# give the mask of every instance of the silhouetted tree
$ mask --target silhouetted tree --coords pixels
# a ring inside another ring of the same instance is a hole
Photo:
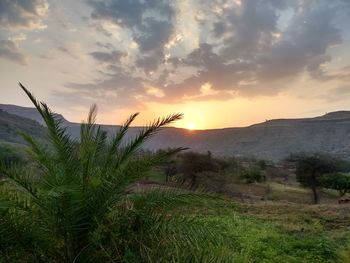
[[[181,154],[180,158],[181,158],[179,166],[179,172],[181,172],[183,176],[183,183],[188,180],[190,181],[190,188],[192,189],[196,187],[197,183],[197,178],[199,174],[205,171],[215,172],[220,170],[219,164],[214,161],[216,160],[212,158],[210,152],[207,154],[203,154],[192,152],[188,152]]]
[[[308,187],[312,190],[314,203],[317,204],[319,201],[318,189],[322,187],[321,178],[323,175],[336,172],[342,170],[344,167],[344,162],[340,160],[330,156],[319,154],[315,154],[311,155],[301,155],[296,158],[296,174],[298,182],[303,186]]]

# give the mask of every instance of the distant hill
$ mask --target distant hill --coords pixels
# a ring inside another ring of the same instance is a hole
[[[46,125],[45,124],[41,116],[35,108],[18,106],[16,105],[4,104],[0,104],[0,109],[9,113],[33,120],[34,120],[42,125]],[[65,121],[67,122],[62,115],[58,114],[57,115]]]
[[[189,131],[185,129],[173,128],[166,128],[152,139],[146,143],[145,147],[152,150],[170,147],[183,146],[190,147],[193,151],[205,152],[209,150],[215,155],[222,156],[248,156],[273,160],[277,161],[287,157],[290,153],[305,152],[324,152],[333,154],[346,158],[350,158],[350,111],[340,111],[329,113],[320,117],[295,119],[278,119],[272,120],[242,128],[232,128]],[[11,105],[0,105],[0,109],[10,109],[11,113],[16,113],[20,116],[33,119],[42,122],[32,108],[27,108]],[[79,138],[79,123],[65,122],[72,137]],[[113,134],[119,126],[109,125],[102,125],[102,128],[107,131],[109,135]],[[133,127],[128,134],[129,138],[135,135],[139,131],[140,127]]]
[[[39,124],[37,121],[19,116],[14,114],[9,113],[0,109],[0,142],[7,142],[19,144],[25,144],[24,140],[19,133],[25,133],[30,135],[38,139],[43,140],[47,137],[46,132],[46,128]]]

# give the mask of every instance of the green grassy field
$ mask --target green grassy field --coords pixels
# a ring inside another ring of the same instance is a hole
[[[231,243],[229,247],[233,250],[232,262],[293,262],[297,263],[304,262],[339,262],[346,263],[350,262],[349,248],[350,244],[350,204],[341,205],[337,204],[338,196],[335,191],[323,190],[321,194],[321,204],[313,206],[310,190],[300,187],[294,180],[290,180],[286,183],[275,181],[269,181],[265,183],[246,184],[242,183],[233,183],[225,185],[225,201],[210,205],[206,205],[196,209],[196,213],[208,223],[221,226],[229,237]],[[165,182],[161,173],[157,171],[150,175],[149,179]],[[194,213],[194,208],[190,207],[186,213]]]
[[[233,251],[233,255],[232,262],[344,262],[348,262],[349,258],[345,258],[343,254],[345,254],[350,243],[350,206],[335,206],[321,205],[317,206],[309,205],[299,205],[282,202],[276,202],[242,203],[228,199],[224,202],[219,202],[209,210],[207,205],[195,211],[205,221],[209,224],[219,225],[229,237],[230,242],[229,246]]]

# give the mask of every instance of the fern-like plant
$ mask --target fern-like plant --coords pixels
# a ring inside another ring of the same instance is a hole
[[[38,101],[21,83],[20,86],[32,102],[46,123],[48,135],[51,143],[49,148],[43,146],[27,134],[22,134],[30,146],[29,152],[33,162],[26,166],[2,164],[0,170],[2,177],[0,187],[0,245],[1,257],[7,262],[224,262],[229,254],[221,236],[215,232],[215,227],[204,225],[198,217],[182,214],[177,207],[191,204],[202,200],[203,196],[197,193],[171,188],[158,188],[145,191],[128,191],[131,184],[141,179],[152,167],[161,163],[169,156],[182,150],[178,148],[143,158],[135,157],[135,153],[147,139],[154,135],[165,126],[181,118],[183,114],[175,114],[156,120],[141,130],[133,140],[126,141],[125,136],[130,126],[138,114],[133,114],[119,129],[111,139],[107,139],[107,134],[95,123],[97,108],[92,105],[86,122],[81,124],[80,141],[72,139],[67,132],[58,116],[43,102]]]

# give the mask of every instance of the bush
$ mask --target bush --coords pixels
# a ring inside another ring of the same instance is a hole
[[[250,166],[244,170],[243,171],[241,175],[241,178],[247,183],[261,182],[265,181],[265,177],[263,172],[260,167],[256,165],[251,165],[253,166]]]
[[[350,192],[350,176],[349,174],[339,173],[331,173],[333,174],[328,174],[324,175],[320,178],[320,182],[323,187],[331,189],[337,190],[341,196],[343,196],[347,193]]]

